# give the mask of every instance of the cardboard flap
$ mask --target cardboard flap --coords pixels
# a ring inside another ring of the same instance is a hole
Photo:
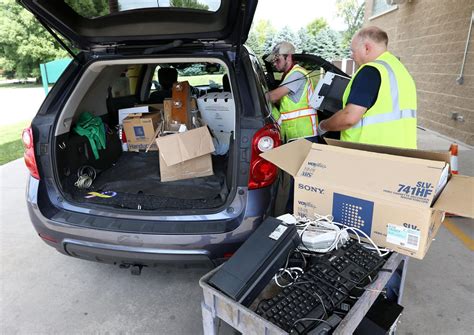
[[[198,157],[214,152],[215,150],[210,133],[206,127],[202,127],[194,129],[182,133],[170,135],[158,138],[156,141],[160,154],[168,167]]]
[[[131,119],[137,119],[141,117],[142,115],[142,113],[131,113],[129,114],[125,117],[124,122],[125,122]]]
[[[385,146],[377,145],[373,145],[358,143],[335,140],[336,139],[325,138],[325,140],[329,145],[333,146],[365,151],[408,157],[416,158],[439,161],[443,161],[450,164],[450,155],[448,151],[444,152],[438,152],[428,151],[413,149],[407,149]]]
[[[267,152],[260,154],[261,157],[277,166],[294,177],[296,176],[300,168],[306,157],[311,149],[312,143],[307,140],[301,139],[278,147]]]
[[[435,190],[446,167],[445,161],[437,161],[358,150],[335,146],[318,144],[313,144],[306,158],[303,162],[296,177],[303,183],[315,183],[347,190],[357,190],[357,193],[405,204],[429,208],[435,195]]]
[[[460,175],[452,175],[445,188],[433,206],[434,209],[444,211],[466,217],[474,218],[474,178]]]

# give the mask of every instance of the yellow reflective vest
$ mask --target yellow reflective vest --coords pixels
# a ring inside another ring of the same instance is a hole
[[[275,106],[272,111],[272,114],[275,119],[280,124],[282,137],[285,142],[298,138],[311,137],[317,134],[318,119],[316,110],[308,106],[310,96],[314,90],[310,78],[307,77],[308,73],[305,69],[298,65],[294,65],[286,76],[290,76],[294,72],[299,71],[305,76],[306,80],[303,93],[300,99],[297,103],[293,102],[286,94],[280,101],[280,106],[278,110]]]
[[[366,64],[360,67],[347,86],[343,96],[343,107],[345,107],[349,96],[353,81],[359,71],[365,66],[372,66],[379,71],[381,78],[381,83],[377,99],[374,105],[366,111],[360,122],[348,129],[341,132],[341,140],[345,141],[416,149],[417,145],[416,111],[417,107],[416,89],[415,84],[411,76],[405,67],[395,56],[388,52],[385,52],[374,61]]]

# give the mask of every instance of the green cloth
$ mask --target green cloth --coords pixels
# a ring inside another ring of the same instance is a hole
[[[76,133],[82,136],[86,136],[89,140],[95,159],[99,159],[99,154],[98,150],[106,148],[106,139],[105,128],[103,123],[100,117],[94,115],[88,112],[85,112],[80,115],[74,130]]]

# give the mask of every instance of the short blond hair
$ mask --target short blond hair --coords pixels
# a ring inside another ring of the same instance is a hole
[[[369,39],[373,41],[378,44],[382,44],[383,43],[386,47],[388,44],[388,36],[386,32],[379,28],[375,26],[371,26],[360,29],[355,35],[355,37],[357,37],[362,40]]]

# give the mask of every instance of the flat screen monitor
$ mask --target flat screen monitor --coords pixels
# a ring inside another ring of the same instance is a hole
[[[318,83],[314,91],[314,92],[310,98],[309,105],[315,109],[325,112],[334,113],[342,109],[342,98],[345,90],[350,80],[350,78],[339,75],[331,72],[327,72],[324,76]]]

